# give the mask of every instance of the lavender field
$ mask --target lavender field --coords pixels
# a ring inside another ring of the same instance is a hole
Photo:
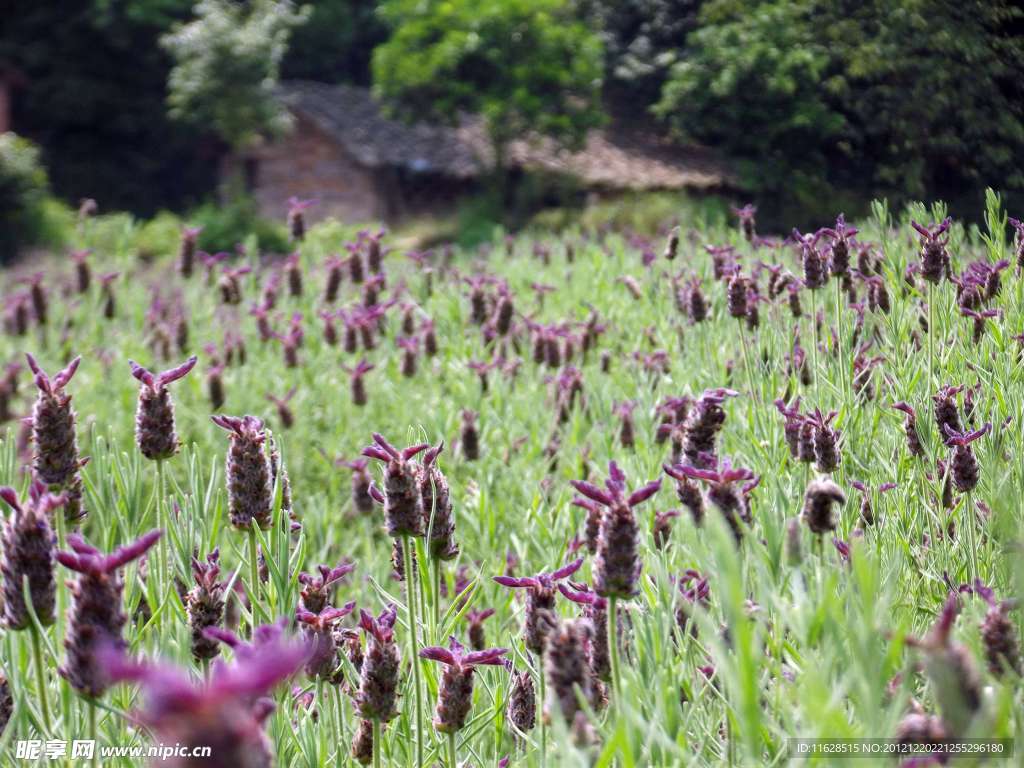
[[[288,216],[292,255],[264,254],[252,240],[232,254],[204,254],[188,228],[141,259],[126,218],[83,218],[75,252],[5,275],[0,389],[3,623],[0,639],[0,765],[32,764],[16,744],[96,739],[95,764],[187,766],[548,766],[833,765],[836,757],[797,758],[790,738],[869,738],[936,746],[919,754],[861,759],[859,765],[945,765],[944,744],[1018,737],[1024,724],[1019,597],[1024,590],[1024,229],[990,192],[982,227],[948,219],[942,203],[895,212],[878,203],[866,221],[831,220],[817,231],[763,235],[750,205],[728,220],[668,220],[654,238],[610,227],[501,237],[473,251],[449,246],[411,253],[388,233],[306,223],[314,208],[295,200]],[[99,755],[99,747],[174,747],[168,758]],[[971,756],[955,764],[1020,764]]]

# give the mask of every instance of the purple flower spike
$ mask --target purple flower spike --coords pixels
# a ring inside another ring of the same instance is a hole
[[[169,384],[182,378],[192,370],[197,362],[197,358],[194,354],[187,361],[176,367],[162,372],[156,375],[131,360],[128,361],[133,377],[143,383],[154,393],[158,393]]]
[[[472,700],[474,667],[483,665],[503,666],[502,656],[508,653],[507,648],[496,648],[465,653],[464,648],[455,637],[451,637],[448,648],[438,646],[426,647],[420,651],[420,657],[442,663],[445,667],[440,680],[434,722],[435,730],[444,733],[455,733],[463,728],[469,713]]]

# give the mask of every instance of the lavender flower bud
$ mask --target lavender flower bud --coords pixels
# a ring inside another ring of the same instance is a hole
[[[67,538],[72,551],[61,551],[57,553],[58,562],[79,574],[71,587],[72,603],[69,613],[67,634],[65,640],[66,658],[62,673],[72,687],[82,695],[97,698],[105,692],[110,683],[106,666],[96,654],[102,649],[122,650],[127,646],[122,638],[122,631],[127,619],[122,607],[123,581],[117,571],[131,561],[140,557],[154,545],[163,532],[154,529],[129,545],[118,548],[108,555],[87,544],[82,537],[72,534]]]
[[[398,451],[379,434],[374,432],[373,437],[375,444],[365,449],[362,455],[385,462],[383,493],[376,489],[370,490],[376,500],[383,505],[388,533],[394,538],[408,536],[419,537],[424,535],[422,499],[416,480],[416,469],[408,461],[428,446],[424,443]]]
[[[525,734],[532,730],[536,722],[536,697],[533,679],[528,671],[513,673],[506,712],[507,718],[518,732]]]
[[[55,621],[56,584],[54,573],[54,563],[56,539],[49,523],[49,512],[64,503],[64,498],[47,494],[45,484],[35,481],[31,485],[29,499],[24,504],[19,501],[13,488],[0,488],[0,497],[13,511],[4,521],[0,534],[2,549],[0,572],[3,576],[3,598],[2,605],[5,625],[12,630],[27,629],[32,621],[24,599],[24,581],[28,581],[28,593],[39,622],[46,627]]]
[[[667,240],[664,255],[664,259],[671,261],[675,259],[678,251],[680,236],[680,231],[678,226],[671,229]]]
[[[0,738],[2,736],[13,712],[13,698],[11,692],[9,681],[4,673],[0,670]]]
[[[392,634],[397,610],[391,605],[376,619],[364,611],[360,611],[360,624],[367,638],[367,647],[361,668],[360,681],[355,704],[361,717],[368,720],[391,721],[397,714],[396,706],[400,660],[399,651]]]
[[[436,461],[444,446],[443,442],[437,446],[426,451],[417,479],[422,504],[423,520],[423,529],[429,533],[428,550],[431,557],[442,560],[453,560],[459,554],[459,548],[454,538],[455,524],[448,481],[438,467]]]
[[[33,470],[36,477],[50,488],[61,489],[77,475],[80,465],[75,429],[75,414],[71,406],[71,396],[64,392],[64,388],[74,375],[82,358],[77,357],[64,369],[51,378],[42,370],[31,355],[26,355],[30,367],[35,376],[35,382],[39,391],[32,413],[33,440],[35,447]]]
[[[171,458],[177,453],[180,442],[175,432],[174,411],[167,385],[185,376],[196,364],[197,358],[193,355],[187,362],[175,368],[155,375],[129,359],[133,376],[142,383],[139,394],[136,418],[136,441],[142,455],[148,459],[157,461]]]
[[[182,231],[179,250],[178,265],[179,273],[185,278],[190,278],[193,272],[195,260],[198,236],[201,232],[201,228],[195,227],[185,227]]]
[[[374,750],[373,735],[373,725],[372,720],[360,719],[351,743],[350,754],[353,759],[362,765],[368,765],[372,762]]]
[[[812,481],[807,486],[802,516],[805,523],[812,532],[819,535],[835,530],[838,524],[836,504],[841,505],[845,504],[846,498],[839,486],[827,477],[823,477]]]
[[[247,529],[254,523],[264,530],[270,529],[272,512],[272,493],[270,464],[264,448],[267,435],[262,422],[254,416],[235,417],[225,416],[213,416],[210,420],[230,433],[230,445],[226,460],[226,472],[228,491],[229,513],[232,525],[241,529]]]
[[[572,724],[581,708],[577,696],[577,688],[585,700],[590,700],[592,693],[592,679],[586,654],[586,645],[589,632],[584,623],[579,621],[565,621],[558,623],[548,637],[544,667],[552,702],[557,705],[566,723]]]
[[[214,549],[207,557],[205,563],[193,557],[192,562],[192,571],[196,583],[187,594],[184,601],[192,637],[192,653],[195,660],[213,659],[218,654],[218,643],[205,634],[206,630],[211,627],[218,627],[223,619],[225,604],[224,593],[225,583],[217,580],[220,572],[219,561],[219,549]]]
[[[477,460],[480,456],[479,437],[477,429],[477,414],[469,410],[462,410],[462,422],[460,438],[462,453],[466,460],[471,461]]]
[[[306,674],[311,678],[320,678],[333,682],[338,679],[333,676],[338,665],[338,649],[333,625],[355,608],[355,602],[350,602],[341,608],[324,607],[321,611],[314,613],[300,607],[296,613],[296,620],[305,627],[305,637],[311,648],[305,667]]]
[[[939,283],[950,269],[950,260],[946,246],[948,242],[948,236],[942,237],[950,227],[951,221],[948,217],[941,224],[928,228],[912,221],[911,225],[920,234],[921,250],[919,270],[926,280],[934,284]]]
[[[995,677],[1001,677],[1007,669],[1019,675],[1023,673],[1020,646],[1015,624],[1008,614],[1010,602],[997,603],[992,602],[981,625],[981,635],[989,670]]]
[[[501,655],[507,654],[507,649],[500,648],[464,653],[464,647],[452,636],[448,649],[436,646],[424,648],[420,653],[420,657],[441,662],[444,666],[438,688],[437,702],[433,724],[437,731],[443,733],[455,733],[463,728],[471,708],[475,667],[479,665],[501,665]]]
[[[728,309],[731,317],[740,319],[745,318],[748,312],[748,304],[749,282],[744,276],[737,271],[730,279],[728,285]]]

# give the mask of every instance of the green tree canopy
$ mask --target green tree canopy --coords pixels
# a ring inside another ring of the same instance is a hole
[[[575,18],[567,0],[385,0],[380,10],[392,29],[391,39],[374,49],[372,69],[374,82],[379,93],[394,104],[399,113],[411,118],[453,121],[463,112],[480,114],[486,122],[499,167],[508,140],[533,133],[546,135],[570,146],[582,141],[587,130],[601,121],[602,47],[600,38]]]
[[[1024,192],[1024,172],[1011,158],[1024,154],[1024,34],[1021,10],[1006,0],[917,0],[854,2],[850,0],[709,0],[702,9],[699,28],[687,38],[688,49],[666,83],[658,110],[682,135],[717,146],[740,160],[741,171],[752,188],[798,206],[807,215],[824,206],[834,211],[843,205],[832,193],[838,189],[853,192],[862,200],[885,195],[895,200],[941,198],[975,209],[986,185]]]
[[[273,96],[291,30],[308,18],[308,9],[296,9],[291,0],[256,0],[244,5],[228,0],[199,0],[194,9],[196,18],[162,38],[162,43],[171,53],[176,63],[169,77],[169,102],[172,116],[212,129],[233,148],[240,148],[265,133],[279,133],[287,127],[287,114]]]

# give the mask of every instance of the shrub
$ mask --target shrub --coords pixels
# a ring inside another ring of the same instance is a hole
[[[60,239],[59,230],[55,232],[51,226],[56,208],[47,204],[48,180],[46,172],[40,161],[39,149],[31,142],[10,132],[0,135],[0,262],[12,259],[20,248],[30,245],[41,244],[52,238]]]
[[[206,252],[232,251],[236,245],[245,242],[250,236],[254,237],[260,250],[278,253],[283,253],[289,250],[288,236],[284,227],[260,217],[251,198],[239,197],[223,205],[208,203],[197,209],[188,219],[192,225],[202,227],[197,246]]]

